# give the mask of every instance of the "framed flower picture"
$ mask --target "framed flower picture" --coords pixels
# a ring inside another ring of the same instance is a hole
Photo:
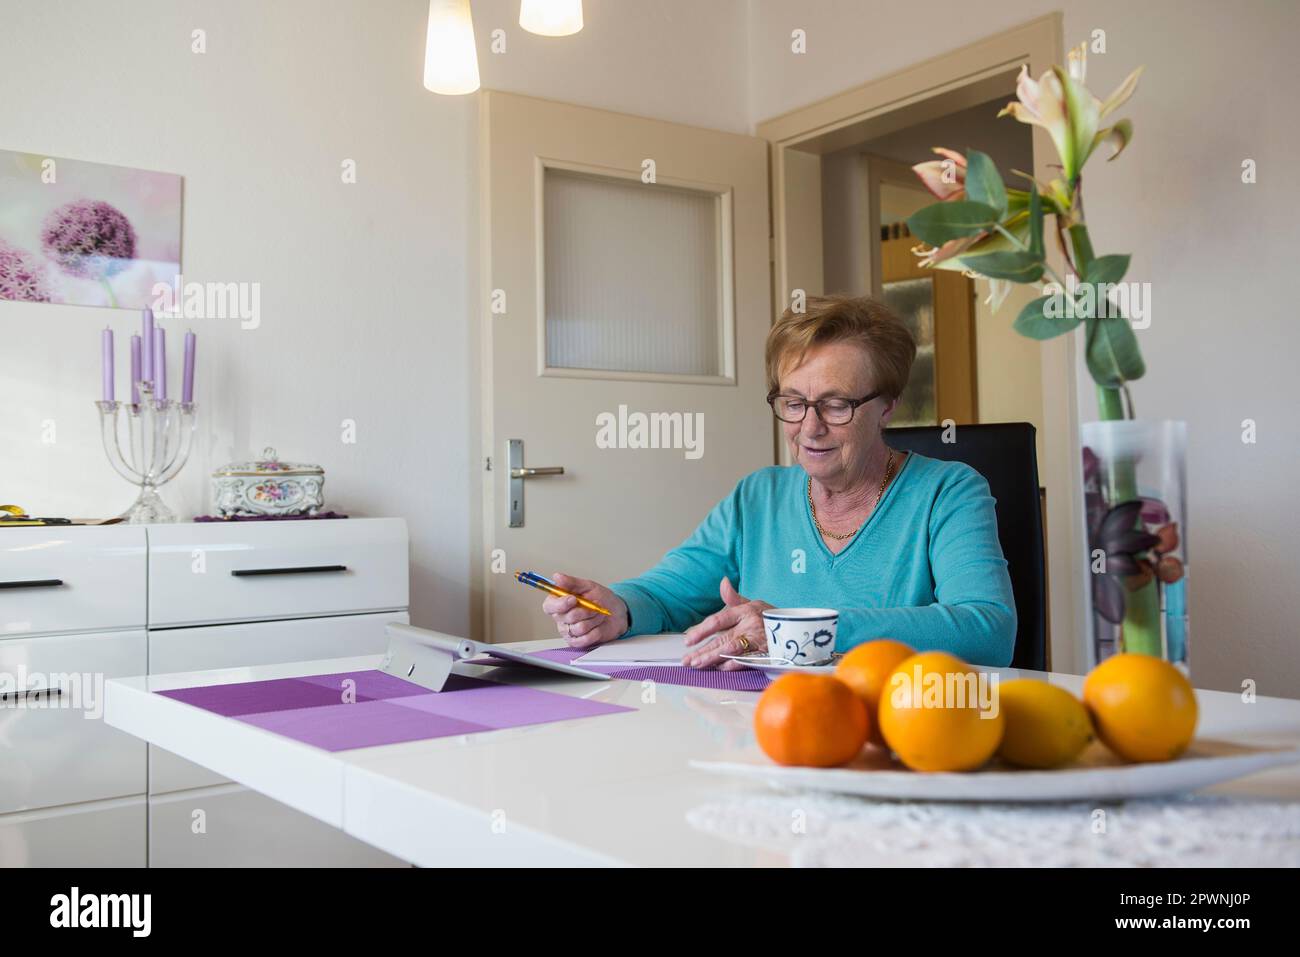
[[[155,301],[154,284],[171,285],[181,270],[182,178],[178,175],[0,149],[0,299],[140,309]]]

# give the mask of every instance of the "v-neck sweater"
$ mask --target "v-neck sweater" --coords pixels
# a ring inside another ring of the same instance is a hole
[[[626,636],[683,631],[722,607],[719,584],[726,575],[741,595],[781,608],[810,607],[838,609],[837,651],[877,638],[894,638],[918,650],[946,650],[976,665],[1003,667],[1011,662],[1017,619],[1007,566],[999,544],[993,496],[984,477],[964,463],[942,461],[911,453],[853,540],[837,554],[831,552],[816,529],[808,503],[808,475],[801,466],[763,468],[741,479],[730,494],[713,508],[689,538],[646,573],[610,586],[627,603],[632,624]]]

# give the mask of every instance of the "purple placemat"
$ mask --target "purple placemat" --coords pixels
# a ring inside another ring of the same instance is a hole
[[[453,675],[442,692],[434,692],[376,670],[177,689],[155,693],[331,752],[631,711],[635,709],[566,695]]]
[[[696,669],[683,666],[620,666],[580,663],[580,667],[606,674],[613,678],[632,681],[652,680],[658,683],[725,690],[762,692],[771,681],[765,673],[752,669],[729,671]],[[536,656],[560,663],[571,664],[577,658],[586,653],[587,649],[559,648],[533,652]]]

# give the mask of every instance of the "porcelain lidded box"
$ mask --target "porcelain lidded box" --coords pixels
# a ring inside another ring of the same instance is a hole
[[[212,476],[212,493],[215,513],[220,517],[262,515],[290,515],[315,514],[323,509],[324,470],[319,465],[279,462],[275,449],[269,447],[264,450],[262,460],[232,463],[216,470]]]

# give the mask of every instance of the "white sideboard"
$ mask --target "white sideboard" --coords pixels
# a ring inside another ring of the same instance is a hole
[[[396,518],[285,522],[0,529],[0,817],[0,866],[62,866],[383,865],[400,863],[331,827],[103,724],[103,681],[108,678],[382,653],[385,623],[409,620],[408,545],[405,521]]]

